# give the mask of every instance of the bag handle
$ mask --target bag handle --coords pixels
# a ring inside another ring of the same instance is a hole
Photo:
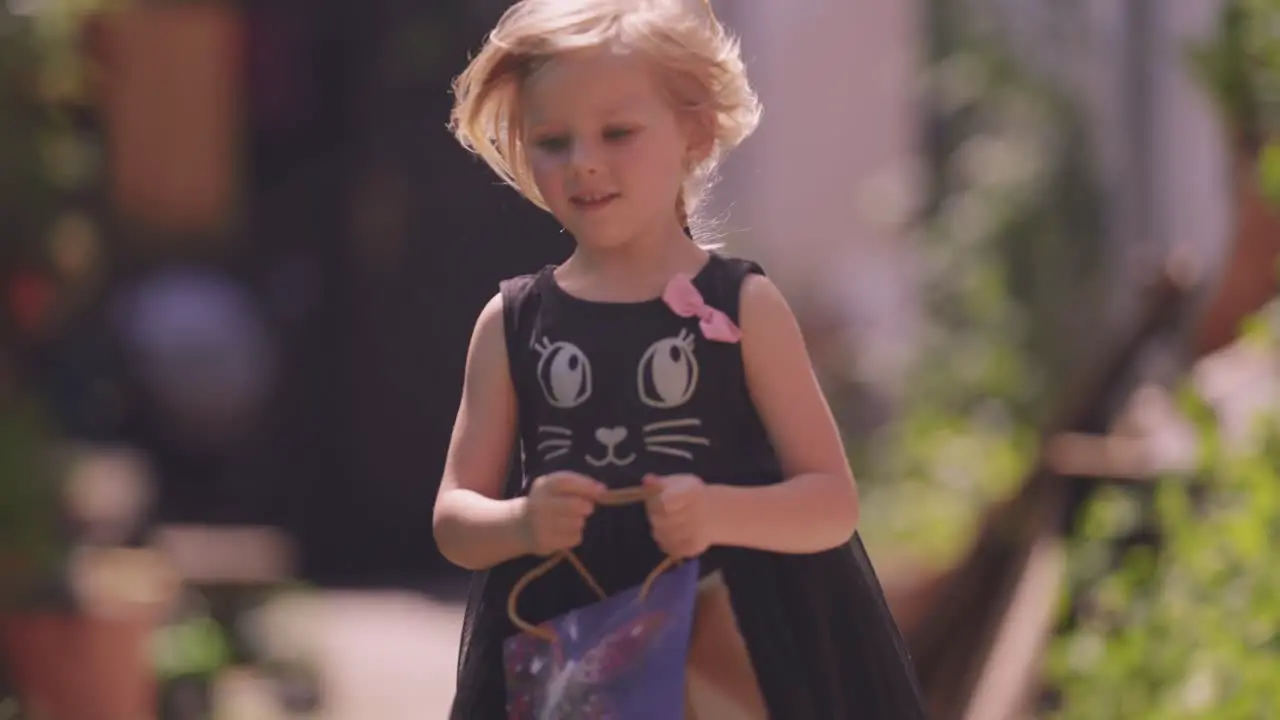
[[[552,630],[532,625],[519,616],[517,609],[518,597],[529,584],[547,573],[562,561],[568,561],[594,593],[601,599],[606,599],[607,595],[587,568],[572,550],[564,550],[555,553],[520,577],[513,586],[508,596],[507,609],[509,619],[520,630],[554,643],[557,638]],[[656,489],[645,487],[634,487],[607,491],[597,503],[604,506],[622,506],[645,502],[657,493]],[[649,573],[641,587],[640,598],[646,598],[655,580],[680,561],[676,558],[668,556]]]

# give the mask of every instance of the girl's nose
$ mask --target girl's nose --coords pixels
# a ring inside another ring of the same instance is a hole
[[[595,144],[589,141],[577,141],[572,144],[569,156],[569,164],[573,170],[587,174],[595,173],[599,167],[599,154]]]

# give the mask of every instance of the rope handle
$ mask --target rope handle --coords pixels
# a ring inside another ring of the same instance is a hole
[[[510,591],[507,603],[508,617],[517,629],[553,643],[558,639],[551,629],[532,625],[519,616],[517,606],[518,597],[533,581],[546,574],[564,560],[569,562],[593,592],[602,600],[608,597],[594,577],[572,550],[563,550],[555,553],[520,577]],[[645,502],[656,494],[657,490],[645,487],[634,487],[607,491],[597,504],[605,506],[621,506]],[[656,579],[680,562],[676,558],[668,556],[651,571],[642,584],[639,597],[644,600]]]

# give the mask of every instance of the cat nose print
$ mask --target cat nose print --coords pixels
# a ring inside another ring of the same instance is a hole
[[[605,428],[601,427],[595,433],[596,439],[605,446],[611,448],[622,442],[627,437],[627,429],[622,427]]]
[[[619,445],[628,435],[626,427],[618,427],[602,427],[597,429],[594,435],[604,449],[604,458],[598,458],[588,455],[584,458],[588,463],[596,467],[603,467],[608,465],[627,466],[637,458],[634,452],[624,457],[618,457],[616,453]]]

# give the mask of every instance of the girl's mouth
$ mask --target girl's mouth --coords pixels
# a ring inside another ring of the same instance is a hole
[[[620,196],[618,193],[606,193],[602,194],[595,194],[574,196],[570,199],[572,204],[576,207],[583,210],[594,210],[599,209],[609,204]]]

